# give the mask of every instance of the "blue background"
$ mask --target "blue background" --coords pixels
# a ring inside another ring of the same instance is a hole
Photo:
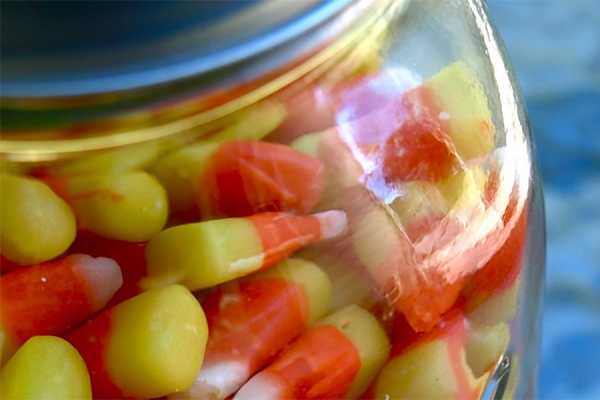
[[[488,0],[488,6],[505,44],[525,97],[537,145],[545,193],[547,225],[547,272],[543,324],[540,399],[600,399],[600,35],[600,1],[594,0]]]

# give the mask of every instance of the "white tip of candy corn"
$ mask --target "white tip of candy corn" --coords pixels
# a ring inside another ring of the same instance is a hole
[[[284,398],[283,394],[285,393],[285,383],[277,375],[264,371],[259,373],[249,380],[236,394],[233,399],[236,400],[254,400],[258,399],[265,400],[280,400]]]
[[[97,310],[101,308],[112,298],[114,294],[121,286],[123,282],[121,269],[117,263],[111,259],[102,257],[94,258],[88,255],[79,254],[70,257],[77,258],[73,268],[88,284],[90,291],[89,296],[91,305]]]
[[[204,364],[197,378],[188,392],[193,391],[197,398],[212,398],[211,395],[217,395],[213,398],[225,398],[238,390],[247,380],[251,374],[248,363],[236,361],[223,361],[214,363],[208,362]]]
[[[219,363],[211,367],[205,365],[201,370],[197,380],[205,382],[220,389],[220,395],[226,397],[236,391],[246,380],[250,374],[250,373],[247,363],[237,362],[225,362]]]
[[[330,211],[321,212],[313,215],[319,220],[321,228],[321,239],[328,239],[337,237],[345,233],[347,229],[348,222],[347,221],[347,217],[344,211],[336,210],[328,210]]]

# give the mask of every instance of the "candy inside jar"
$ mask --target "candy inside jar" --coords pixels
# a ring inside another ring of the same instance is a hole
[[[62,398],[268,399],[517,398],[535,393],[540,280],[543,263],[539,247],[543,228],[535,155],[512,79],[481,4],[474,2],[355,1],[332,11],[314,32],[306,31],[283,46],[299,52],[281,62],[274,52],[230,66],[231,75],[210,75],[209,82],[194,78],[194,93],[171,86],[150,103],[138,87],[139,106],[56,125],[56,119],[41,127],[2,127],[0,326],[2,398],[23,398],[31,394]],[[65,106],[64,116],[87,103],[123,104],[123,97],[112,94],[54,99]],[[48,100],[7,98],[2,107],[15,114],[39,113]],[[44,388],[30,389],[33,375],[43,377]],[[455,15],[460,22],[442,23],[439,15]],[[267,57],[271,68],[255,70]]]

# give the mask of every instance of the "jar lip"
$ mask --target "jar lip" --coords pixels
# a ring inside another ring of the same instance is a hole
[[[351,4],[334,17],[327,20],[316,29],[294,40],[294,50],[300,49],[291,60],[281,56],[279,51],[288,52],[288,46],[280,46],[253,59],[250,67],[260,67],[262,61],[275,59],[282,64],[281,68],[267,69],[270,73],[256,75],[255,68],[241,85],[236,85],[238,76],[214,76],[212,90],[200,84],[199,92],[192,96],[176,97],[165,96],[165,88],[172,89],[169,85],[149,93],[160,96],[161,103],[141,103],[140,92],[128,92],[129,98],[116,95],[45,99],[14,99],[0,98],[0,112],[2,119],[0,161],[33,163],[66,159],[83,154],[109,150],[147,142],[170,140],[174,138],[185,139],[186,135],[197,135],[198,130],[251,105],[264,100],[281,90],[292,91],[298,81],[306,83],[322,73],[331,66],[331,62],[346,54],[366,33],[381,32],[386,25],[379,22],[404,9],[409,0],[351,0]],[[137,103],[137,108],[123,108],[126,101]],[[243,65],[239,72],[243,74],[249,72],[248,65]],[[187,84],[187,88],[195,90],[195,86]],[[106,114],[114,109],[117,114]],[[48,123],[48,117],[55,118]]]
[[[145,29],[148,37],[129,43],[101,43],[98,36],[95,45],[85,48],[85,38],[71,43],[71,48],[49,46],[49,50],[26,53],[17,49],[19,40],[12,35],[3,39],[1,85],[2,97],[27,99],[99,95],[117,92],[137,90],[177,82],[221,69],[268,51],[312,30],[340,12],[355,0],[280,2],[282,1],[249,0],[229,3],[230,9],[222,10],[222,15],[206,18],[207,5],[219,3],[209,2],[161,2],[164,13],[165,4],[170,4],[172,18]],[[13,7],[3,10],[3,24],[15,25],[15,17],[23,17],[25,10],[18,8],[18,3],[29,3],[41,7],[55,6],[66,2],[11,2]],[[124,11],[123,3],[146,5],[146,2],[99,2],[115,12]],[[109,36],[124,30],[131,37],[134,33],[126,31],[126,23],[117,19],[116,26],[104,33]],[[176,17],[181,18],[184,11],[197,14],[188,16],[169,33],[166,25]],[[47,40],[57,39],[82,24],[68,24],[64,31]],[[25,25],[18,29],[22,32],[37,19],[32,17],[18,23]],[[82,10],[97,2],[73,2]],[[131,25],[135,30],[144,14],[135,18]],[[52,21],[46,25],[46,32],[52,29]],[[146,17],[152,16],[150,11],[146,11]],[[99,28],[91,30],[98,35]],[[109,11],[103,8],[103,15]],[[160,7],[152,12],[161,11]]]

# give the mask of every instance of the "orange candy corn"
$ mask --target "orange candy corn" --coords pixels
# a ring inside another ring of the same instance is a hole
[[[6,258],[4,255],[0,254],[0,273],[4,273],[21,268],[24,267]]]
[[[194,384],[185,394],[185,398],[204,398],[211,397],[224,398],[233,393],[255,373],[276,355],[283,347],[296,338],[314,321],[321,318],[329,308],[331,293],[331,284],[326,274],[314,264],[305,260],[289,259],[263,271],[219,286],[206,297],[202,304],[208,320],[209,338],[202,368]]]
[[[221,145],[211,159],[197,194],[200,204],[207,201],[211,206],[210,215],[246,216],[265,211],[287,211],[305,214],[321,199],[325,185],[322,163],[316,159],[296,151],[284,145],[262,142],[229,142]],[[201,207],[202,212],[209,207]]]
[[[333,210],[312,215],[296,216],[281,212],[262,213],[250,217],[215,220],[181,225],[166,229],[155,236],[149,241],[146,248],[147,276],[139,283],[145,288],[158,287],[173,283],[179,283],[194,291],[219,284],[271,266],[285,259],[303,246],[339,236],[345,231],[347,220],[344,212]]]
[[[329,399],[352,398],[363,392],[387,358],[389,351],[389,342],[383,329],[372,315],[358,306],[352,305],[335,312],[326,317],[316,326],[308,331],[281,353],[275,361],[253,377],[239,390],[233,399]]]
[[[0,302],[2,306],[0,310],[0,331],[4,337],[2,355],[3,362],[11,355],[10,346],[17,347],[33,336],[40,335],[62,335],[69,329],[84,321],[105,305],[122,284],[121,270],[115,261],[105,258],[95,258],[85,255],[70,255],[58,260],[19,269],[8,273],[0,277]]]
[[[219,144],[211,143],[201,143],[183,148],[164,157],[153,166],[152,171],[167,190],[174,213],[191,213],[194,207],[199,208],[200,215],[205,219],[217,216],[242,217],[268,211],[286,211],[302,214],[308,213],[321,198],[325,185],[322,163],[318,160],[281,144],[251,141],[232,141]]]

